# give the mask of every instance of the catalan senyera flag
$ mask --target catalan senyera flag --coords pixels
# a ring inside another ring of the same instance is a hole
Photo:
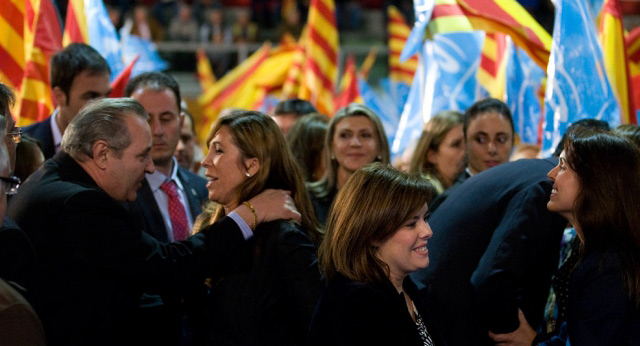
[[[25,15],[25,0],[4,0],[0,12],[0,81],[16,91],[19,89],[24,72],[25,64],[25,48],[24,37]]]
[[[370,49],[358,72],[358,77],[366,81],[368,77],[370,71],[375,62],[378,52],[378,48],[374,46],[370,48]]]
[[[337,67],[339,44],[335,12],[335,5],[333,0],[311,0],[307,23],[308,35],[305,45],[305,63],[303,69],[303,80],[297,97],[310,101],[317,109],[321,113],[333,116],[334,110],[333,100],[337,75]]]
[[[551,44],[551,37],[547,31],[515,0],[457,0],[464,14],[469,19],[475,30],[483,30],[486,32],[500,32],[508,34],[516,45],[524,49],[535,62],[545,70],[549,59]]]
[[[305,51],[305,43],[308,31],[306,25],[295,48],[295,50],[292,64],[290,68],[282,88],[281,99],[285,100],[290,98],[297,97],[302,81],[302,75],[306,58]]]
[[[636,64],[640,64],[640,26],[638,26],[629,33],[625,38],[625,43],[627,51],[627,55],[630,61]]]
[[[624,35],[624,29],[622,23],[622,17],[619,0],[605,0],[600,18],[599,37],[602,45],[605,68],[612,88],[620,105],[621,117],[620,122],[623,124],[637,124],[635,108],[633,101],[633,97],[632,87]]]
[[[82,43],[89,44],[89,35],[88,31],[87,18],[85,14],[85,0],[68,0],[67,13],[65,20],[65,26],[63,34],[63,46],[66,46],[71,43]]]
[[[270,52],[270,44],[266,43],[257,51],[232,70],[228,72],[209,89],[204,92],[197,101],[203,110],[203,122],[201,128],[206,130],[199,132],[200,142],[205,143],[210,128],[216,120],[218,115],[223,109],[228,107],[249,108],[255,105],[255,96],[248,93],[259,92],[259,90],[254,90],[254,86],[250,80],[256,76],[256,72],[267,59]]]
[[[504,100],[505,92],[507,55],[508,51],[507,46],[507,35],[499,32],[491,32],[485,34],[485,36],[480,64],[477,76],[479,82],[488,92],[490,96],[499,99]]]
[[[51,0],[28,0],[26,4],[25,18],[26,22],[25,29],[26,58],[25,71],[22,81],[15,111],[16,119],[19,126],[24,126],[44,119],[50,115],[55,107],[52,97],[49,76],[49,62],[51,57],[62,48],[62,34],[57,12]]]
[[[213,72],[211,64],[208,57],[203,48],[199,48],[196,53],[196,60],[197,58],[196,66],[197,76],[203,93],[214,85],[216,81],[216,78]]]
[[[633,89],[633,94],[634,104],[636,108],[636,118],[640,117],[640,63],[636,64],[630,61],[630,69],[632,81]]]
[[[436,0],[433,10],[431,19],[427,27],[427,32],[430,37],[438,33],[457,32],[466,32],[474,30],[473,26],[456,0]]]
[[[335,108],[336,110],[346,106],[351,103],[364,103],[358,88],[358,81],[356,71],[355,58],[350,54],[347,58],[344,71],[341,82],[341,90],[335,98]]]
[[[387,28],[388,34],[389,56],[389,76],[391,80],[411,84],[418,64],[418,56],[414,55],[403,63],[400,62],[400,57],[411,31],[410,27],[408,26],[404,17],[395,6],[391,5],[387,8],[388,18]]]

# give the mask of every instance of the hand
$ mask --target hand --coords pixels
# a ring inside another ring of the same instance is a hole
[[[519,310],[518,315],[520,322],[519,328],[510,333],[500,334],[495,334],[489,331],[489,336],[497,345],[514,346],[531,346],[534,339],[536,335],[536,333],[531,327],[526,320],[521,310]]]
[[[292,220],[299,223],[301,219],[301,215],[298,211],[292,198],[290,195],[290,191],[267,189],[250,199],[249,201],[256,211],[258,218],[258,223],[266,222],[283,219],[284,220]]]

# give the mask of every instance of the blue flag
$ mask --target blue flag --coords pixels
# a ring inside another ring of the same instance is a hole
[[[135,35],[125,34],[127,35],[122,35],[123,53],[123,57],[125,61],[132,61],[137,54],[141,56],[134,66],[131,76],[132,77],[144,72],[155,71],[161,71],[167,69],[169,65],[158,53],[154,43]]]
[[[444,110],[464,111],[469,107],[479,98],[481,89],[476,77],[481,58],[482,48],[484,40],[484,32],[476,31],[474,32],[460,32],[436,34],[434,38],[434,46],[433,59],[437,63],[438,69],[433,90],[426,90],[433,93],[429,116]]]
[[[400,118],[400,113],[395,105],[395,101],[389,93],[384,88],[379,92],[375,90],[365,81],[358,77],[358,87],[364,104],[377,114],[385,130],[385,133],[390,146],[392,145]]]
[[[461,32],[436,34],[433,41],[426,40],[419,55],[419,62],[407,100],[405,104],[391,150],[392,158],[397,158],[418,139],[422,131],[422,126],[432,115],[444,110],[450,110],[463,111],[474,103],[479,98],[480,88],[476,75],[480,62],[484,32]]]
[[[123,71],[125,64],[122,58],[122,54],[120,44],[115,27],[111,21],[108,14],[103,1],[99,0],[85,0],[85,11],[87,22],[89,40],[89,44],[101,54],[107,62],[111,70],[111,81]]]
[[[435,0],[414,0],[415,23],[400,56],[400,63],[404,62],[416,54],[422,47],[426,28],[430,20],[435,4]]]
[[[509,58],[506,69],[506,102],[512,112],[515,130],[523,143],[538,144],[538,129],[542,113],[542,108],[538,95],[545,73],[527,54],[527,53],[509,42]]]
[[[613,127],[619,125],[620,114],[618,105],[606,75],[601,50],[597,40],[597,35],[589,9],[584,0],[555,0],[556,11],[551,54],[547,72],[548,78],[545,99],[545,113],[542,151],[543,155],[550,155],[554,150],[568,126],[575,121],[586,118],[596,119],[606,121]]]

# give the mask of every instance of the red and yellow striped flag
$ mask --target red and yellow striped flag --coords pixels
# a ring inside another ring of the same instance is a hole
[[[16,91],[19,89],[24,72],[25,64],[24,33],[25,19],[25,0],[4,0],[0,12],[0,81]]]
[[[44,119],[49,116],[55,107],[52,97],[49,76],[49,61],[54,54],[61,49],[62,34],[57,12],[51,0],[26,0],[25,53],[26,60],[25,67],[25,72],[20,89],[16,110],[17,122],[19,126],[24,126]]]
[[[483,46],[480,65],[477,75],[478,81],[482,84],[492,97],[504,100],[506,82],[507,42],[507,38],[506,34],[495,32],[493,33],[486,33]]]
[[[625,43],[627,51],[627,55],[630,61],[636,64],[640,64],[640,26],[638,26],[629,33],[625,38]]]
[[[63,36],[63,46],[66,46],[71,43],[82,43],[89,44],[89,38],[87,21],[87,17],[85,14],[85,7],[84,0],[69,0],[68,3]]]
[[[198,132],[201,143],[205,143],[210,128],[217,118],[218,114],[225,108],[229,107],[248,108],[252,107],[255,103],[254,98],[249,96],[247,90],[253,92],[251,78],[255,77],[255,73],[269,56],[270,49],[270,45],[267,43],[243,62],[227,73],[219,80],[199,98],[198,102],[203,110],[203,123],[201,128],[206,130]]]
[[[296,46],[292,64],[285,79],[283,87],[282,86],[281,100],[285,100],[290,98],[297,97],[302,81],[302,72],[306,58],[305,53],[305,43],[308,31],[306,25]]]
[[[336,110],[346,106],[349,104],[354,102],[359,103],[363,103],[363,100],[359,92],[355,61],[353,55],[349,55],[346,61],[345,68],[341,83],[341,90],[335,99],[335,106]]]
[[[473,31],[474,29],[469,20],[456,0],[436,0],[432,14],[432,16],[427,28],[428,35],[431,36],[438,33],[455,32],[464,32]]]
[[[337,74],[337,64],[339,44],[334,1],[330,0],[311,0],[307,24],[308,28],[308,37],[305,43],[305,63],[303,69],[303,81],[298,94],[298,98],[309,100],[317,109],[321,113],[330,115],[334,113],[333,99]]]
[[[208,57],[203,48],[199,48],[196,53],[196,57],[197,61],[196,64],[197,76],[203,93],[210,89],[216,83],[216,78],[213,72],[211,64]]]
[[[418,65],[418,57],[416,54],[403,63],[400,62],[400,56],[411,31],[410,27],[407,24],[404,17],[398,9],[394,6],[390,5],[387,10],[389,19],[387,24],[389,51],[389,78],[393,81],[405,83],[410,86],[413,81],[413,77]]]
[[[482,30],[486,32],[501,32],[509,35],[515,44],[525,50],[529,55],[539,66],[545,70],[549,59],[552,38],[529,13],[515,0],[457,0],[464,14],[476,30]]]
[[[376,46],[372,46],[374,47],[371,47],[367,56],[361,65],[360,69],[358,72],[358,77],[366,81],[368,77],[370,71],[374,64],[377,57],[378,52],[378,48]]]
[[[620,123],[625,124],[637,124],[635,108],[633,104],[633,96],[632,87],[624,35],[624,29],[622,23],[622,17],[620,9],[620,4],[618,0],[605,0],[601,15],[599,33],[600,39],[603,49],[604,62],[606,71],[612,88],[620,105],[621,115]]]

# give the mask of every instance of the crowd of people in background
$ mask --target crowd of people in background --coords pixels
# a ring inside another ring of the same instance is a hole
[[[640,157],[638,124],[613,128],[598,119],[583,119],[570,126],[551,157],[539,157],[539,151],[526,146],[515,160],[518,144],[509,107],[498,99],[484,98],[462,112],[449,111],[436,114],[425,124],[420,138],[399,162],[391,162],[389,143],[378,115],[363,104],[352,103],[331,114],[320,114],[310,102],[300,99],[281,100],[271,115],[244,109],[226,109],[209,130],[198,128],[181,97],[180,86],[167,72],[146,72],[129,79],[123,98],[109,98],[109,65],[92,47],[75,43],[55,55],[51,62],[52,91],[58,107],[47,120],[17,129],[10,110],[15,98],[12,90],[0,83],[0,250],[0,343],[4,345],[374,345],[639,345],[640,339]],[[207,131],[206,150],[199,156],[196,132]]]

